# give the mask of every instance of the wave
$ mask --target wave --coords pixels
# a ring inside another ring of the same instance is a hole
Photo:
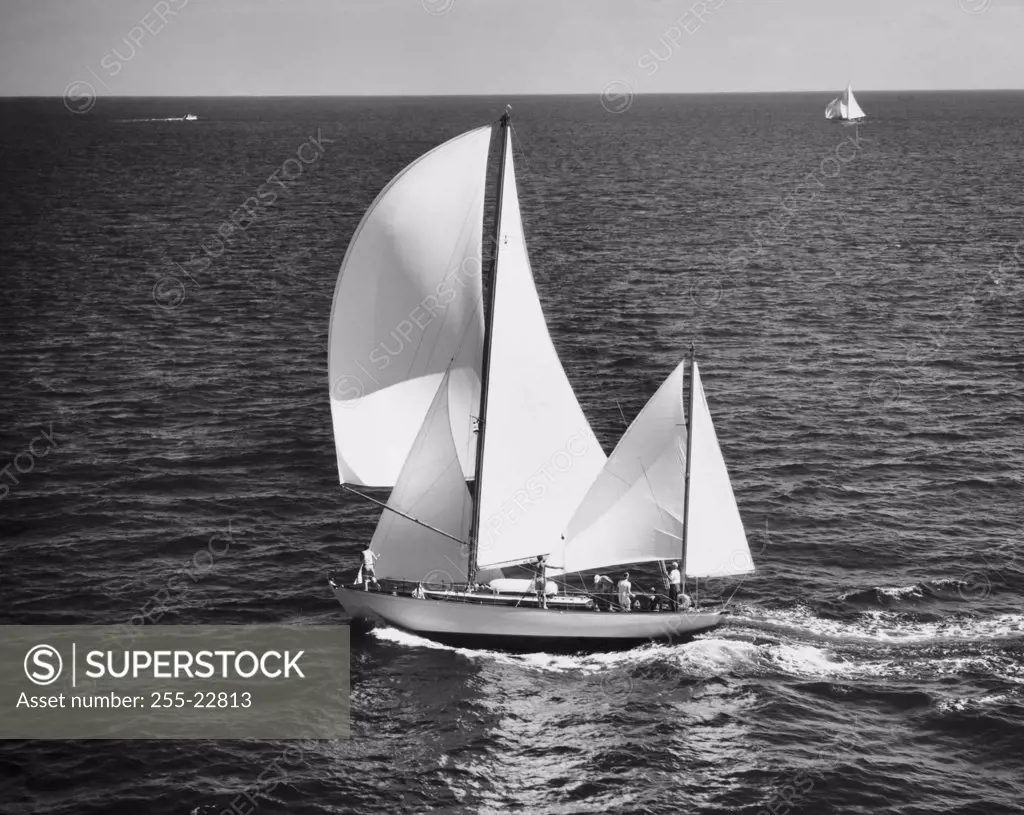
[[[907,586],[895,587],[873,587],[869,589],[860,589],[842,593],[839,597],[840,601],[854,604],[871,603],[885,604],[889,600],[905,600],[923,598],[924,594],[922,586],[917,584]]]
[[[901,586],[878,586],[854,589],[841,593],[838,597],[838,603],[856,607],[873,606],[883,608],[890,608],[901,604],[908,605],[921,604],[935,600],[941,601],[970,602],[983,598],[991,591],[990,581],[981,572],[967,574],[959,578],[942,578]]]

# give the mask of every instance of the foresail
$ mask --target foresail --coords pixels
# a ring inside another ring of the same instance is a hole
[[[495,308],[492,316],[488,406],[483,451],[478,564],[483,567],[512,563],[556,551],[567,523],[606,459],[577,401],[549,335],[531,271],[520,212],[511,147],[511,131],[508,130],[497,265],[495,272]]]
[[[678,559],[681,551],[686,439],[685,418],[682,400],[684,363],[680,363],[632,422],[570,520],[566,530],[563,550],[552,559],[553,565],[576,571],[628,563]]]
[[[694,392],[691,434],[690,490],[686,553],[684,567],[685,575],[697,577],[726,576],[753,572],[754,566],[730,480],[713,425],[698,370],[694,363],[692,388]]]
[[[483,327],[481,284],[481,240],[486,169],[491,128],[484,127],[456,137],[427,153],[396,176],[369,208],[355,234],[343,260],[333,300],[328,355],[332,417],[340,481],[375,486],[394,486],[443,374],[452,361],[451,394],[452,431],[466,478],[474,475],[475,439],[470,418],[478,411]]]
[[[855,119],[862,118],[866,115],[859,105],[853,93],[852,89],[848,85],[847,94],[847,114],[849,119]]]
[[[388,501],[389,506],[464,541],[468,541],[472,504],[450,429],[449,406],[450,377],[444,374]],[[461,582],[466,580],[468,548],[461,544],[393,512],[384,510],[371,542],[371,549],[381,556],[376,568],[376,577],[427,582]]]
[[[842,118],[842,111],[841,107],[842,101],[841,97],[837,97],[828,104],[825,111],[825,117],[829,119]]]

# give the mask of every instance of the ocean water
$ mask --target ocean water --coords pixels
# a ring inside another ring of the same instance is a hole
[[[583,407],[606,451],[693,342],[759,572],[701,591],[730,601],[728,622],[689,643],[586,656],[514,655],[446,648],[390,629],[354,638],[351,740],[331,742],[4,742],[0,747],[0,808],[14,815],[219,815],[247,791],[262,814],[531,811],[541,813],[1024,813],[1024,491],[1024,242],[1024,93],[865,93],[859,98],[870,118],[858,127],[825,122],[823,95],[642,96],[603,107],[599,96],[508,99],[103,99],[78,116],[57,100],[1,100],[0,467],[0,541],[0,623],[125,623],[218,532],[233,542],[181,601],[166,609],[160,623],[337,622],[345,620],[323,577],[328,568],[351,569],[379,514],[338,488],[329,417],[326,346],[331,299],[343,252],[364,210],[396,171],[444,139],[497,118],[506,102],[513,104],[517,172],[531,259],[552,336]],[[284,756],[289,775],[275,787],[254,786],[265,767]],[[224,226],[246,202],[256,208],[245,230]],[[201,272],[187,262],[204,245],[218,255]],[[165,121],[192,111],[199,122]]]

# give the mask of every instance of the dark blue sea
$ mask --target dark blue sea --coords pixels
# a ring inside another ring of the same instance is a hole
[[[868,120],[854,127],[825,121],[826,94],[518,98],[102,99],[78,114],[57,99],[1,101],[0,467],[0,623],[126,623],[218,533],[233,542],[159,623],[344,622],[324,577],[328,569],[356,570],[355,552],[371,537],[379,511],[339,489],[331,433],[326,352],[331,299],[343,253],[366,207],[396,172],[439,142],[497,118],[511,102],[522,207],[534,272],[551,332],[573,386],[606,451],[693,343],[758,570],[754,576],[701,589],[730,603],[727,623],[691,642],[586,656],[514,655],[446,648],[388,629],[352,639],[352,739],[314,742],[156,741],[4,742],[0,747],[0,809],[13,815],[220,815],[247,790],[262,814],[463,812],[600,813],[1024,813],[1024,300],[1024,93],[859,93]],[[292,763],[285,783],[254,788],[263,769],[283,757]]]

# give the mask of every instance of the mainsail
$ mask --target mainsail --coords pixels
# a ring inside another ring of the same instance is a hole
[[[754,571],[754,566],[730,480],[712,422],[697,366],[694,361],[691,385],[690,496],[689,494],[684,574],[696,577],[714,577],[749,573]]]
[[[607,460],[579,405],[550,338],[531,271],[520,212],[509,130],[506,136],[506,161],[502,189],[502,209],[498,232],[500,242],[494,278],[494,311],[491,317],[490,371],[482,464],[483,476],[479,498],[480,523],[477,562],[481,568],[518,562],[555,551],[571,515]]]
[[[340,482],[373,486],[394,486],[445,371],[453,362],[450,382],[452,429],[464,476],[473,476],[475,441],[471,418],[478,408],[483,330],[481,283],[481,245],[485,180],[491,129],[488,125],[449,140],[408,166],[382,191],[361,221],[342,263],[332,306],[328,359],[334,434]]]
[[[684,363],[680,363],[632,422],[570,520],[566,530],[564,549],[552,559],[552,564],[571,572],[627,563],[677,559],[680,555],[684,496],[683,485],[685,470],[686,430],[682,399]]]
[[[389,499],[388,506],[463,541],[468,541],[472,504],[452,436],[449,414],[450,376],[445,372]],[[371,541],[371,548],[381,556],[376,572],[376,577],[437,583],[466,581],[468,550],[458,542],[399,514],[384,510]]]

